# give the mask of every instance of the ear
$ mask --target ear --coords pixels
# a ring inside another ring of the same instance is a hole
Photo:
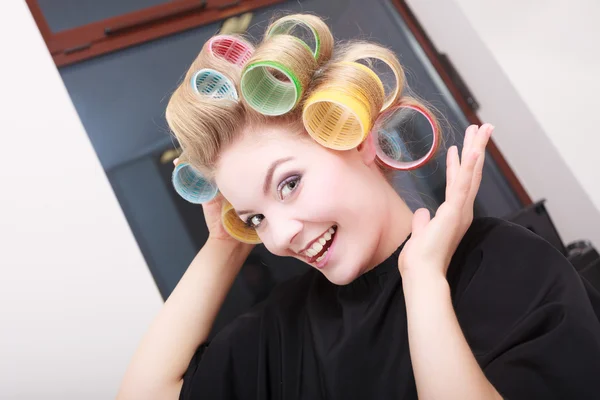
[[[369,166],[374,163],[376,157],[376,153],[373,136],[369,133],[367,137],[357,148],[358,151],[364,163]]]

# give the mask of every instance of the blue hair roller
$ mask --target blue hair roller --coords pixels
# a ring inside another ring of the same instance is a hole
[[[209,97],[215,99],[228,99],[238,101],[238,94],[234,84],[230,79],[223,74],[215,70],[209,68],[205,68],[198,71],[192,76],[191,85],[194,91],[200,95]]]
[[[176,192],[184,199],[190,203],[199,204],[207,202],[215,198],[218,191],[217,187],[204,178],[201,173],[189,164],[184,162],[177,165],[174,170],[172,176],[172,182]]]

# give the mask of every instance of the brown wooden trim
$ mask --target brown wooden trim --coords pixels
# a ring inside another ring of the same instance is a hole
[[[404,0],[392,0],[392,3],[396,8],[419,44],[446,85],[470,123],[479,125],[483,124],[477,115],[465,100],[456,84],[452,80],[448,72],[441,63],[438,52],[418,21]],[[529,195],[500,151],[491,139],[488,148],[488,152],[493,159],[524,207],[533,204]]]
[[[151,21],[169,14],[182,15],[179,13],[186,10],[190,11],[188,17],[197,16],[193,11],[193,7],[203,4],[201,0],[178,0],[143,9],[133,12],[113,17],[56,33],[53,37],[50,45],[50,49],[52,53],[75,47],[84,43],[91,43],[111,39],[105,33],[105,29],[113,27],[139,23],[145,21]],[[157,23],[148,22],[144,27],[146,29],[154,27]],[[203,10],[209,9],[208,1]],[[215,0],[210,3],[214,8]],[[200,12],[201,8],[196,11]],[[221,2],[224,0],[217,0]]]
[[[37,0],[26,0],[26,2],[42,36],[47,44],[50,39],[52,35],[52,32],[44,17],[40,7]]]
[[[40,10],[36,0],[26,0],[33,14],[39,27],[45,26],[49,33],[44,38],[57,66],[61,67],[132,46],[214,22],[270,5],[283,2],[285,0],[207,0],[204,8],[197,7],[202,4],[202,0],[180,0],[163,4],[156,6],[52,34]]]

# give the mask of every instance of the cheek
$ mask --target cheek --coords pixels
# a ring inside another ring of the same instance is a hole
[[[274,243],[268,235],[262,235],[259,233],[258,235],[261,240],[262,243],[269,252],[277,256],[281,256],[283,257],[289,255],[283,251],[279,251],[277,250],[281,250],[277,245],[276,247]]]
[[[337,219],[340,210],[344,208],[345,197],[347,196],[345,189],[345,185],[340,182],[345,179],[333,170],[329,169],[327,171],[315,170],[305,175],[305,180],[299,197],[298,206],[301,211],[307,220],[320,221],[325,220],[329,221]]]
[[[341,222],[349,217],[355,218],[357,213],[370,204],[369,200],[371,196],[366,179],[362,170],[356,164],[356,160],[336,155],[317,160],[314,165],[320,166],[310,170],[310,174],[306,176],[307,180],[302,194],[303,202],[312,210],[314,218],[333,220]]]
[[[349,213],[354,214],[360,211],[366,204],[369,197],[369,191],[364,182],[356,172],[350,169],[348,165],[341,163],[329,169],[327,173],[323,174],[319,177],[319,201],[328,208],[335,209],[340,213]]]

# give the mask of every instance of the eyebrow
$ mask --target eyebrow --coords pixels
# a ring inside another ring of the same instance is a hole
[[[295,158],[291,156],[289,157],[282,158],[273,162],[269,167],[265,176],[263,187],[263,192],[266,196],[270,190],[271,185],[273,176],[275,171],[278,166],[286,162],[290,161]],[[252,210],[243,210],[235,212],[239,215],[237,216],[252,213]]]

